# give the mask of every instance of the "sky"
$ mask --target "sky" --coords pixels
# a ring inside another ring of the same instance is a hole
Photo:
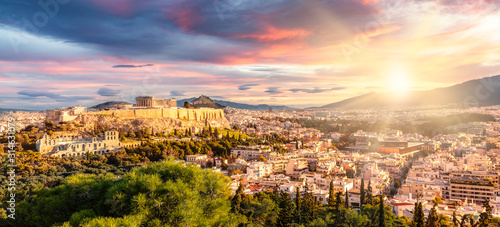
[[[425,90],[448,86],[466,81],[500,74],[500,2],[492,0],[329,0],[172,0],[166,1],[102,0],[0,0],[0,108],[45,109],[76,105],[90,106],[107,101],[124,101],[133,102],[135,97],[144,95],[181,99],[206,95],[216,99],[252,104],[286,105],[296,107],[319,106],[372,92],[399,92],[407,90]]]

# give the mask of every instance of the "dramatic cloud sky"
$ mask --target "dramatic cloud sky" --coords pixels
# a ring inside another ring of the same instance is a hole
[[[408,0],[182,0],[158,1],[110,0],[43,0],[39,1],[17,0],[0,0],[0,108],[44,109],[78,104],[88,106],[110,100],[133,101],[134,97],[144,95],[163,97],[187,98],[201,95],[218,96],[230,101],[254,104],[260,103],[305,106],[322,105],[370,92],[393,91],[408,89],[424,90],[451,85],[468,80],[500,74],[500,5],[494,0]]]

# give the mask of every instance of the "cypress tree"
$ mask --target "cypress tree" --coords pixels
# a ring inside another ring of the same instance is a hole
[[[457,219],[456,215],[456,211],[454,211],[452,217],[452,221],[455,227],[458,227],[459,225],[458,219]]]
[[[339,211],[341,206],[342,206],[342,203],[341,192],[339,192],[336,194],[336,198],[335,209],[336,213],[338,214]]]
[[[368,199],[367,203],[373,205],[373,194],[371,185],[371,181],[368,182],[367,193],[367,199]]]
[[[318,204],[317,203],[316,199],[312,193],[308,191],[308,188],[306,183],[306,190],[303,195],[301,203],[301,206],[305,209],[301,209],[302,213],[301,218],[304,223],[308,223],[314,220],[316,217],[317,212],[316,212]]]
[[[364,180],[365,179],[361,178],[361,184],[360,188],[361,186],[360,193],[360,208],[362,208],[362,207],[365,202],[365,193],[364,184]]]
[[[296,195],[295,200],[295,207],[296,205],[295,212],[295,222],[300,224],[301,222],[302,224],[302,220],[301,213],[302,213],[301,208],[302,210],[301,203],[301,197],[299,188],[297,187]]]
[[[345,203],[345,208],[348,209],[349,209],[349,194],[347,189],[346,191],[345,197],[345,201],[344,205]]]
[[[437,204],[435,203],[428,216],[426,226],[429,227],[437,227],[438,225],[438,217],[436,209]]]
[[[289,194],[285,192],[281,192],[281,193],[278,199],[278,205],[280,209],[277,222],[277,226],[280,227],[284,227],[289,225],[287,224],[293,223],[294,213],[294,205],[290,198]]]
[[[378,226],[381,227],[385,227],[385,223],[384,208],[383,196],[381,194],[380,196],[379,213],[379,217]]]
[[[330,183],[329,193],[328,204],[329,207],[333,207],[335,202],[335,197],[334,190],[333,179]]]
[[[242,197],[244,196],[243,193],[244,187],[243,189],[243,184],[240,182],[238,189],[237,189],[235,194],[231,202],[231,208],[232,212],[237,213],[239,213],[241,209],[240,204],[241,206]]]
[[[414,213],[412,222],[415,227],[424,227],[425,221],[425,219],[423,211],[422,205],[420,202],[416,202],[415,205],[415,207],[413,213]]]

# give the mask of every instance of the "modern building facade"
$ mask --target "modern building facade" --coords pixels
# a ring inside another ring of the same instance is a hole
[[[489,200],[493,200],[496,198],[494,193],[495,189],[494,183],[491,181],[474,177],[463,176],[465,177],[452,177],[450,180],[450,199],[456,199],[472,201],[471,200],[482,202],[486,199]]]

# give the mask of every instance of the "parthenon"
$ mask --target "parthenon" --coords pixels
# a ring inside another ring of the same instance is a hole
[[[158,98],[149,96],[138,96],[140,97],[136,97],[136,106],[139,107],[168,107],[166,108],[173,107],[177,107],[177,103],[175,98],[169,99]]]

